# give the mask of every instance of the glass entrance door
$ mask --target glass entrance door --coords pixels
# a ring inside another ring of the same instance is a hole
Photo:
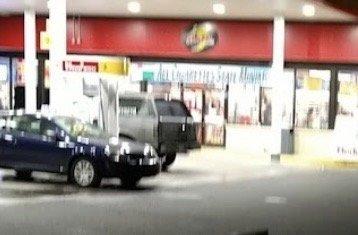
[[[224,115],[225,111],[225,91],[216,89],[209,89],[205,91],[205,103],[204,126],[203,124],[204,132],[204,144],[208,145],[223,146],[225,141],[225,119]]]
[[[183,100],[186,106],[190,112],[193,118],[194,122],[196,126],[196,137],[199,143],[202,144],[203,142],[202,128],[203,114],[203,89],[199,87],[189,86],[188,86],[184,88],[183,95]]]
[[[148,91],[153,94],[158,95],[165,96],[165,98],[178,99],[178,100],[182,99],[192,116],[196,127],[196,137],[199,142],[204,145],[223,146],[225,143],[225,89],[219,89],[207,86],[203,84],[189,84],[166,83],[162,84],[149,84]]]
[[[184,86],[183,96],[183,100],[190,112],[193,117],[194,121],[197,125],[197,139],[200,143],[204,145],[223,146],[225,143],[225,120],[224,116],[225,110],[225,91],[221,89],[217,89],[209,88],[201,84],[193,84]]]

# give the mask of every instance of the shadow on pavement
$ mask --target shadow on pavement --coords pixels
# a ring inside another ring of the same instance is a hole
[[[176,176],[180,175],[189,176],[196,176],[203,175],[204,173],[204,172],[196,170],[184,169],[168,169],[170,170],[161,173],[161,174],[166,175],[172,175]]]
[[[128,192],[146,192],[155,190],[158,187],[151,185],[150,186],[148,185],[144,186],[139,184],[139,185],[133,188],[127,188],[123,187],[120,185],[115,185],[113,184],[109,185],[105,184],[107,185],[101,185],[101,189],[100,187],[99,190],[119,191]]]
[[[110,192],[114,193],[123,192],[146,192],[155,190],[157,186],[147,185],[139,185],[133,188],[126,188],[122,187],[119,180],[115,182],[107,181],[107,180],[98,188],[81,188],[74,185],[69,184],[66,179],[61,179],[60,177],[46,178],[47,179],[42,178],[32,177],[26,180],[20,179],[13,175],[3,175],[0,180],[4,182],[12,182],[19,183],[18,187],[2,189],[0,193],[0,197],[15,197],[20,198],[49,195],[54,196],[73,195],[86,192],[91,193],[97,193]],[[27,184],[31,187],[22,187]],[[37,186],[39,187],[32,187]]]
[[[7,182],[20,182],[29,183],[42,184],[63,185],[67,185],[67,181],[65,180],[61,180],[53,178],[54,179],[46,179],[34,177],[28,178],[30,179],[25,179],[17,178],[16,176],[12,175],[3,175],[1,179],[1,181]]]
[[[239,234],[240,235],[268,235],[269,233],[269,231],[267,230],[260,230],[262,231],[257,231],[245,233]]]

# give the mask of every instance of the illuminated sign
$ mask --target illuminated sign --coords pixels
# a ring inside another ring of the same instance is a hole
[[[63,61],[63,71],[74,72],[98,72],[98,62],[94,62],[76,61]]]
[[[40,34],[40,49],[43,50],[49,50],[50,44],[51,44],[51,40],[48,32],[46,31],[41,31]]]
[[[126,59],[119,59],[121,60],[115,59],[101,59],[89,61],[77,60],[69,60],[63,61],[62,67],[63,71],[70,72],[75,72],[98,73],[104,74],[121,75],[128,75],[129,71],[129,60],[125,58]]]
[[[195,24],[190,27],[184,31],[183,39],[184,43],[189,50],[194,53],[199,53],[207,50],[214,47],[217,44],[218,40],[218,34],[216,30],[216,28],[214,24],[207,22],[203,22],[205,23],[201,23]]]
[[[140,72],[131,74],[132,81],[145,80],[154,83],[177,83],[200,84],[237,84],[241,83],[256,84],[265,84],[269,82],[269,67],[253,67],[249,66],[227,65],[201,64],[177,63],[152,63],[140,63],[142,66],[132,65]]]

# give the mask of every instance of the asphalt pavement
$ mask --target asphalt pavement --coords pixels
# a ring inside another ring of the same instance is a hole
[[[305,167],[283,166],[279,164],[271,164],[267,159],[257,160],[243,159],[233,156],[180,156],[171,169],[157,177],[142,180],[138,188],[133,190],[122,189],[118,179],[105,179],[99,189],[81,189],[67,184],[65,177],[51,174],[35,173],[32,182],[17,181],[12,171],[0,169],[0,234],[226,234],[230,235],[255,234],[358,234],[358,171],[353,169],[331,170]]]

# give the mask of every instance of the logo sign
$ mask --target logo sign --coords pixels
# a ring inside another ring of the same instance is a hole
[[[218,34],[215,25],[209,22],[205,22],[203,23],[198,23],[193,25],[184,31],[184,33],[183,37],[184,43],[189,50],[194,53],[199,53],[207,50],[214,47],[217,44],[218,40]]]
[[[98,72],[98,62],[94,62],[76,61],[63,61],[63,71],[72,72]]]

